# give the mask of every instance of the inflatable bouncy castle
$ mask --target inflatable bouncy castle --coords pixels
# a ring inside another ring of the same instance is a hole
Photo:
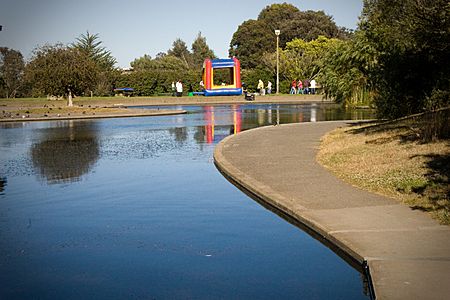
[[[240,75],[240,62],[236,57],[231,59],[205,59],[203,66],[203,73],[202,78],[205,90],[201,94],[208,96],[235,95],[242,95],[242,87]]]

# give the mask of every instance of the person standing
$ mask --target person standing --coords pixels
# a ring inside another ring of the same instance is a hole
[[[204,91],[205,87],[204,89],[204,83],[202,79],[199,84],[200,87],[200,91]]]
[[[310,90],[309,91],[310,81],[307,79],[306,78],[303,82],[304,92],[304,94],[309,94]]]
[[[271,94],[272,89],[272,85],[271,81],[268,81],[267,86],[267,93],[270,94]]]
[[[259,90],[260,95],[264,95],[265,94],[264,85],[263,81],[260,78],[257,86],[258,91]]]
[[[311,85],[311,94],[315,94],[316,92],[316,83],[315,79],[312,79],[310,83]]]
[[[296,94],[296,80],[293,80],[291,84],[290,94]]]
[[[175,96],[176,94],[176,88],[175,83],[173,80],[171,86],[172,92],[172,96]]]
[[[176,84],[176,91],[177,97],[181,97],[183,92],[183,86],[181,80],[178,80]]]
[[[301,80],[298,80],[297,89],[297,94],[303,94],[303,84]]]

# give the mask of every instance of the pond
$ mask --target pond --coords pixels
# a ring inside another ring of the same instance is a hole
[[[372,117],[370,111],[345,112],[331,105],[252,105],[175,107],[187,110],[187,114],[173,116],[0,124],[0,299],[270,299],[279,298],[322,299],[366,299],[364,276],[319,241],[251,199],[226,180],[214,166],[212,155],[215,145],[226,136],[251,128],[270,124],[345,119],[363,119]]]

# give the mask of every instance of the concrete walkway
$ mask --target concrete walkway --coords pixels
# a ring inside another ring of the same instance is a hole
[[[321,137],[327,132],[339,126],[345,126],[347,122],[325,122],[294,124],[259,128],[228,137],[217,146],[214,156],[217,167],[239,185],[267,203],[285,212],[325,238],[362,264],[367,262],[377,299],[450,299],[450,227],[440,225],[423,212],[415,211],[390,199],[363,191],[339,180],[317,163],[315,158]]]

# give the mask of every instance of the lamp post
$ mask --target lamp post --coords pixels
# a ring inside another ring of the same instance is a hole
[[[276,40],[276,54],[277,58],[276,71],[277,75],[276,82],[276,94],[279,94],[279,40],[280,30],[275,30]]]

